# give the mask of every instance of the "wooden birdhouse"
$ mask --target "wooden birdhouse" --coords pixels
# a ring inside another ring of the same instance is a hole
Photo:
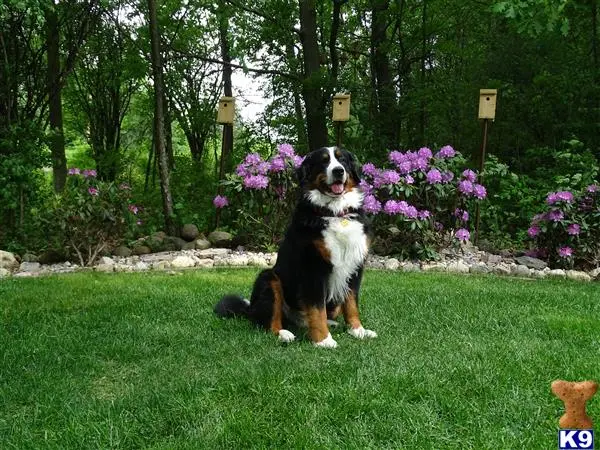
[[[479,111],[478,115],[479,119],[495,119],[496,102],[497,94],[497,89],[480,89]]]
[[[333,109],[332,120],[335,122],[341,122],[348,121],[350,116],[350,94],[336,94],[333,98]]]
[[[232,97],[222,97],[219,101],[219,106],[217,119],[217,123],[222,124],[233,124],[234,120],[235,110],[235,99]]]

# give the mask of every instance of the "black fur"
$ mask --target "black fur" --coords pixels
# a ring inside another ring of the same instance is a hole
[[[315,182],[327,167],[328,162],[324,160],[324,148],[310,152],[297,172],[301,192],[292,218],[278,252],[277,262],[273,268],[262,271],[258,276],[254,284],[249,307],[243,307],[241,297],[229,295],[224,297],[215,307],[215,311],[219,317],[244,316],[256,324],[267,329],[272,325],[274,294],[270,284],[274,281],[281,283],[286,307],[284,317],[284,329],[299,323],[300,313],[304,307],[312,306],[333,311],[335,304],[325,304],[327,283],[333,269],[332,265],[315,246],[315,242],[323,239],[323,233],[327,225],[327,217],[339,216],[326,208],[315,205],[306,196],[307,191],[315,188]],[[360,181],[358,164],[355,157],[350,152],[341,149],[341,155],[338,159],[351,179],[357,190]],[[348,280],[348,286],[358,300],[363,269],[362,264]],[[352,219],[361,222],[366,235],[370,230],[369,224],[361,207],[345,211]]]

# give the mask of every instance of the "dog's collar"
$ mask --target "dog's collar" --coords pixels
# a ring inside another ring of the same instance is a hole
[[[328,208],[324,207],[314,206],[312,211],[317,215],[323,217],[330,217],[349,218],[355,216],[358,212],[358,210],[354,208],[347,208],[336,213],[335,213]]]

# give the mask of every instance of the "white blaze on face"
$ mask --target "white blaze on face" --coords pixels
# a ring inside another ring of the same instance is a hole
[[[338,160],[335,155],[335,147],[327,147],[328,152],[330,157],[329,164],[326,170],[327,179],[327,183],[331,188],[332,192],[336,194],[341,194],[344,188],[344,184],[347,178],[347,174],[344,167]],[[336,168],[341,168],[345,171],[341,183],[332,184],[334,183],[333,170]]]

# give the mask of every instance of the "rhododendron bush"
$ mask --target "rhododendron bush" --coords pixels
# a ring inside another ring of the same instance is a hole
[[[406,256],[431,256],[443,246],[468,241],[471,237],[475,203],[485,198],[487,194],[485,187],[479,183],[478,175],[466,167],[466,160],[450,146],[444,146],[436,152],[424,147],[416,151],[390,151],[385,167],[378,167],[368,161],[362,167],[362,179],[360,187],[364,194],[364,209],[372,217],[376,238],[376,248],[381,252],[402,254]],[[257,153],[248,154],[233,174],[229,174],[224,182],[225,192],[215,198],[213,202],[216,208],[223,208],[222,217],[231,224],[237,233],[246,236],[247,245],[274,249],[281,238],[289,221],[297,196],[297,185],[294,173],[304,159],[296,154],[290,144],[282,144],[271,158],[265,160]]]
[[[566,190],[548,193],[545,210],[534,216],[527,232],[529,236],[534,242],[534,248],[527,253],[531,256],[546,259],[554,267],[571,267],[575,266],[586,268],[600,266],[600,186],[591,183],[583,192],[575,193]]]

